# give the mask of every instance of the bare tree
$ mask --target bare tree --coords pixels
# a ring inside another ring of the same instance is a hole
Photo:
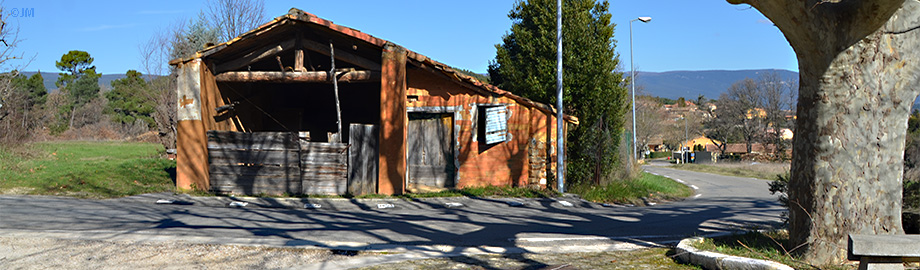
[[[159,134],[160,142],[168,149],[174,149],[176,145],[176,125],[177,115],[176,76],[168,64],[171,59],[179,55],[184,55],[190,50],[198,50],[192,45],[188,45],[189,40],[186,36],[189,31],[186,22],[183,20],[171,25],[154,33],[147,42],[138,46],[142,68],[147,74],[147,81],[150,91],[151,99],[156,100],[157,105],[153,117]]]
[[[721,156],[725,154],[727,144],[736,140],[737,136],[736,126],[736,122],[732,116],[732,114],[743,110],[737,108],[738,104],[728,97],[724,92],[720,98],[714,101],[716,109],[711,112],[710,116],[704,123],[704,127],[703,132],[706,137],[711,139],[715,145],[719,148]]]
[[[794,100],[791,93],[795,93],[797,85],[794,81],[783,80],[777,72],[768,72],[761,75],[758,81],[763,104],[763,109],[765,113],[765,119],[768,131],[763,134],[763,143],[766,145],[773,145],[775,150],[775,156],[785,160],[785,152],[791,146],[791,142],[783,138],[783,129],[787,129],[792,127],[792,123],[791,114],[794,107]]]
[[[725,95],[719,98],[727,97],[730,101],[725,103],[727,112],[719,115],[732,119],[739,136],[745,144],[747,153],[751,153],[753,144],[761,140],[765,130],[765,123],[766,113],[763,109],[763,101],[759,85],[755,80],[748,78],[735,83],[729,87]]]
[[[207,18],[213,28],[218,30],[220,41],[228,41],[245,33],[257,27],[265,22],[264,0],[208,0],[207,5]]]
[[[147,79],[150,90],[150,99],[157,101],[156,111],[153,116],[161,142],[166,149],[174,149],[176,145],[177,128],[176,130],[177,112],[176,76],[175,70],[168,65],[168,61],[177,58],[187,57],[192,54],[205,48],[207,44],[218,42],[218,31],[207,23],[208,20],[204,13],[200,13],[198,18],[187,21],[182,20],[154,33],[147,42],[138,47],[143,70],[148,74]]]
[[[147,76],[148,81],[152,80],[156,77],[170,73],[170,69],[168,63],[171,59],[172,44],[182,36],[182,32],[186,27],[185,21],[181,20],[176,23],[170,25],[165,28],[155,31],[147,41],[138,46],[139,55],[139,59],[141,63],[141,68]]]
[[[19,75],[17,71],[29,63],[24,63],[14,64],[15,60],[19,60],[23,59],[23,53],[17,51],[17,47],[21,41],[18,36],[19,28],[8,24],[8,18],[3,16],[8,13],[0,2],[0,70],[3,74],[0,77],[0,124],[3,124],[4,120],[17,106],[5,106],[15,100],[21,100],[21,98],[15,97],[13,79]],[[23,130],[15,127],[8,121],[4,121],[8,123],[0,126],[0,137],[16,137],[15,134],[21,134]]]
[[[637,141],[636,143],[639,147],[640,151],[647,146],[650,141],[654,138],[663,137],[663,133],[666,129],[662,126],[667,118],[667,115],[662,106],[655,98],[648,96],[637,95],[636,102],[636,131]]]

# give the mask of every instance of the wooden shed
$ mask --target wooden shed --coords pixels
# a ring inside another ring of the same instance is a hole
[[[526,99],[464,75],[445,65],[395,44],[292,8],[287,14],[227,42],[204,49],[192,57],[169,61],[178,72],[177,187],[184,189],[197,189],[236,194],[396,194],[489,185],[526,186],[546,185],[555,175],[555,110],[549,106]],[[566,116],[567,123],[577,124],[577,119]]]

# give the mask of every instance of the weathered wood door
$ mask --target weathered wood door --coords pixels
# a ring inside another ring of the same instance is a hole
[[[414,192],[422,192],[433,191],[456,187],[453,146],[454,141],[453,134],[453,114],[410,113],[409,118],[407,139],[408,171],[408,190]]]
[[[347,190],[349,194],[356,195],[372,194],[376,193],[378,166],[378,129],[376,125],[355,124],[351,124],[349,129],[348,168]]]

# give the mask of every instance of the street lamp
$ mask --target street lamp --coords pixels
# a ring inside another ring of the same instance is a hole
[[[636,83],[635,78],[635,70],[633,58],[633,53],[632,22],[637,20],[646,23],[651,21],[652,17],[639,17],[634,19],[629,22],[630,30],[630,53],[631,75],[632,101],[632,121],[633,127],[632,131],[633,135],[633,141],[634,155],[636,160],[640,159],[639,158],[638,148],[637,141],[636,119],[635,86]]]

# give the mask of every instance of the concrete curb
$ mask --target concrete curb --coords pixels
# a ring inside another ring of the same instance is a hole
[[[733,256],[707,251],[702,251],[695,248],[691,245],[704,241],[702,237],[694,237],[681,240],[676,248],[676,258],[681,262],[700,266],[706,269],[732,269],[755,270],[794,270],[794,268],[788,266],[777,262],[755,259]]]

